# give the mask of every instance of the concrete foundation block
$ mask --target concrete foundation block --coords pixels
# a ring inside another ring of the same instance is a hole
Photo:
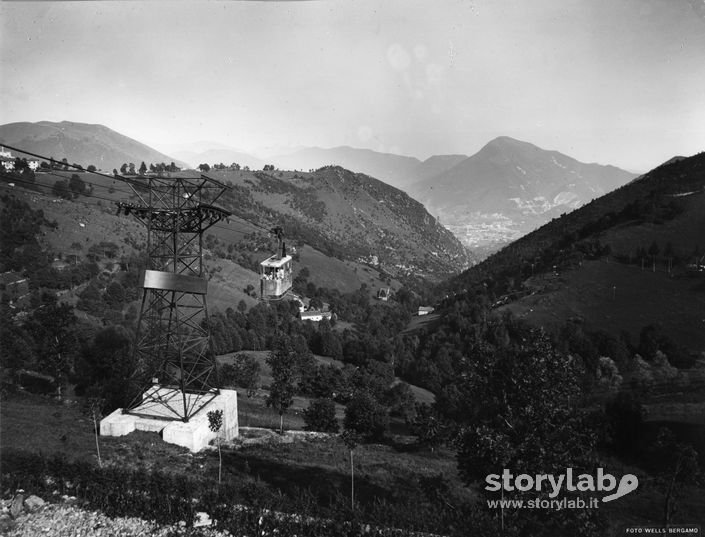
[[[112,436],[117,437],[127,435],[135,430],[135,417],[123,413],[122,409],[118,409],[100,421],[100,436]]]
[[[224,441],[231,440],[239,435],[239,430],[237,400],[237,392],[233,390],[221,390],[219,394],[198,411],[188,422],[177,421],[166,419],[169,414],[168,409],[164,414],[165,418],[155,417],[150,418],[124,413],[122,409],[118,409],[102,420],[100,424],[100,434],[104,436],[123,436],[135,430],[139,430],[151,432],[159,432],[165,442],[183,446],[193,452],[201,451],[213,440],[217,437]],[[208,412],[220,409],[223,413],[223,424],[218,434],[212,432],[209,427]],[[135,411],[140,412],[140,406]],[[179,399],[173,398],[174,402]]]

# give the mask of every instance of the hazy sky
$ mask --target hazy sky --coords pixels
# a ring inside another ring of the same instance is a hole
[[[297,2],[214,1],[152,2],[0,2],[0,123],[43,120],[99,123],[161,150],[206,139],[249,151],[268,146],[356,146],[426,158],[433,154],[474,153],[495,136],[507,135],[590,162],[608,163],[643,172],[676,154],[689,155],[705,149],[705,0],[658,0],[326,1]]]

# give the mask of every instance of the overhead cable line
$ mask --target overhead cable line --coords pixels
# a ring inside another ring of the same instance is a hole
[[[78,164],[71,164],[43,155],[27,151],[23,149],[1,142],[2,146],[8,149],[46,161],[59,163],[65,167],[70,167],[78,171],[85,173],[90,173],[113,180],[121,181],[126,184],[131,188],[132,192],[121,190],[117,191],[129,195],[137,195],[146,207],[148,205],[133,185],[139,185],[138,181],[131,180],[121,175],[111,175],[94,170],[89,170]],[[240,217],[238,217],[250,225],[270,235],[272,230]],[[114,203],[119,203],[112,199],[103,197],[92,194],[83,194],[84,196],[98,199]],[[227,231],[234,231],[233,229],[217,224],[211,227],[213,227]],[[94,187],[105,188],[112,188],[87,181],[83,182]],[[42,172],[66,180],[66,177],[52,172]],[[38,183],[30,182],[12,178],[17,182],[37,185]],[[52,188],[52,186],[46,185],[38,185],[47,188]]]

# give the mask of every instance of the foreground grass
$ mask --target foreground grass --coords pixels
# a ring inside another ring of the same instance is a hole
[[[408,444],[376,445],[361,445],[355,449],[355,484],[357,509],[373,524],[398,524],[407,520],[411,526],[420,527],[421,513],[461,511],[473,502],[476,494],[459,481],[454,453],[446,449],[436,452],[416,451]],[[349,450],[334,436],[317,439],[223,448],[223,483],[244,487],[246,497],[254,505],[270,505],[273,498],[289,498],[327,511],[345,508],[350,505],[350,468]],[[0,408],[0,455],[7,451],[35,452],[46,455],[63,454],[70,459],[97,464],[92,421],[81,414],[79,403],[59,403],[51,399],[32,396],[19,396],[3,402]],[[100,437],[102,461],[109,466],[143,471],[156,470],[217,482],[218,458],[215,449],[193,454],[182,448],[164,443],[156,433],[136,432],[121,438]],[[662,520],[664,497],[662,484],[639,468],[627,465],[616,459],[608,458],[602,462],[607,471],[618,476],[631,472],[639,477],[639,489],[619,500],[599,506],[614,531],[625,524],[659,524]],[[673,523],[705,523],[705,495],[701,486],[678,486],[678,509]],[[408,520],[398,515],[406,511],[410,513]],[[435,521],[442,527],[444,514]]]
[[[265,506],[274,496],[306,501],[325,510],[350,505],[350,454],[344,444],[335,436],[284,443],[259,444],[223,448],[223,482],[245,487],[251,497]],[[448,450],[438,452],[412,451],[409,445],[360,445],[355,450],[355,503],[374,523],[385,524],[385,513],[393,511],[414,514],[415,510],[439,511],[442,506],[462,509],[473,497],[458,479],[454,454]],[[47,455],[64,454],[67,458],[97,464],[92,421],[81,414],[79,403],[59,403],[51,399],[31,396],[21,396],[3,402],[0,412],[0,450],[33,452]],[[158,470],[216,481],[218,474],[218,457],[215,449],[193,454],[182,448],[164,443],[156,433],[136,432],[121,438],[100,437],[103,465],[140,470]],[[394,524],[401,519],[394,515]]]

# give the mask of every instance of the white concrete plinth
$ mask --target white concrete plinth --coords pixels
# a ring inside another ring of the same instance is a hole
[[[133,410],[131,414],[123,413],[122,409],[116,410],[100,422],[100,435],[105,436],[123,436],[135,430],[161,433],[164,441],[185,447],[194,452],[200,451],[218,436],[223,440],[231,440],[239,435],[237,403],[237,392],[233,390],[223,390],[195,414],[188,422],[177,421],[167,419],[175,415],[170,409],[171,405],[183,404],[181,393],[156,386],[145,392],[145,402]],[[217,434],[211,431],[209,426],[208,411],[223,410],[223,423],[221,429]],[[153,401],[163,395],[160,405]],[[147,413],[151,416],[135,415]]]

